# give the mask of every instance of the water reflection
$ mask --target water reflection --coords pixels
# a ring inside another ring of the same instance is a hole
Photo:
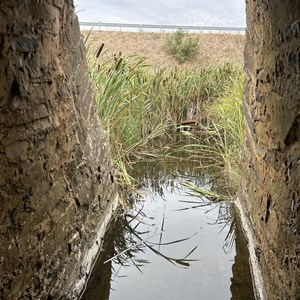
[[[191,181],[200,186],[204,186],[210,184],[209,176],[208,172],[199,171],[201,168],[201,164],[195,162],[193,163],[188,163],[180,159],[175,160],[167,161],[166,160],[158,161],[152,161],[135,164],[131,170],[129,170],[130,175],[134,178],[139,188],[150,190],[157,193],[161,196],[163,196],[162,193],[163,189],[168,189],[172,193],[178,190],[178,185],[179,179],[185,179]]]
[[[89,279],[86,289],[83,294],[82,299],[96,300],[108,300],[110,297],[111,284],[112,272],[112,265],[111,260],[105,264],[104,263],[107,259],[113,256],[115,252],[114,245],[115,234],[116,234],[115,230],[118,228],[113,223],[106,234],[102,249],[103,250],[100,254]]]
[[[242,235],[235,223],[231,221],[234,216],[231,205],[224,203],[212,203],[204,199],[200,200],[187,194],[187,190],[180,183],[179,178],[184,178],[204,187],[210,188],[212,184],[208,174],[197,174],[194,168],[182,167],[182,161],[178,166],[153,163],[145,163],[132,170],[132,175],[140,184],[142,197],[137,195],[133,200],[134,204],[132,211],[119,220],[110,230],[108,242],[102,246],[105,250],[98,262],[91,277],[85,293],[82,299],[175,299],[233,299],[237,300],[254,299],[252,295],[247,256],[241,255],[241,242],[234,238],[243,239]],[[114,242],[110,241],[114,235]]]
[[[243,233],[241,225],[239,220],[237,220],[234,225],[235,241],[235,247],[236,253],[234,263],[232,266],[232,273],[231,284],[230,288],[232,295],[232,300],[239,300],[246,299],[253,300],[255,299],[252,282],[250,270],[248,262],[249,260],[249,255],[247,247],[247,243]],[[238,216],[235,217],[238,219]]]

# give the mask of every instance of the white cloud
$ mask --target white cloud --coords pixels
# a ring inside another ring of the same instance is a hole
[[[80,21],[107,22],[140,23],[161,24],[194,25],[225,26],[245,26],[245,5],[244,0],[187,0],[150,0],[146,1],[132,0],[75,0],[76,11],[85,10],[78,13]]]

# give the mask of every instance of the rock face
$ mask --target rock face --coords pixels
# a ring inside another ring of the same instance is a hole
[[[22,0],[1,0],[0,7],[0,159],[1,164],[0,173],[0,299],[66,299],[77,298],[89,271],[91,263],[101,244],[101,236],[111,213],[116,204],[116,191],[108,153],[108,139],[97,118],[88,77],[83,43],[80,34],[72,0],[50,0],[44,1]]]
[[[246,116],[246,135],[244,147],[243,175],[241,200],[248,212],[257,240],[256,255],[259,261],[265,283],[268,299],[300,299],[300,263],[299,259],[300,245],[300,88],[300,6],[298,0],[279,1],[247,0],[247,37],[245,53],[246,89],[244,108]]]

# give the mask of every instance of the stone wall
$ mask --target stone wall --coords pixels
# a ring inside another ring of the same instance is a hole
[[[72,0],[48,0],[43,1],[23,0],[2,0],[0,4],[0,197],[0,299],[61,299],[77,298],[101,243],[101,236],[112,212],[116,205],[116,194],[114,180],[108,155],[108,141],[96,115],[86,67],[85,52]]]
[[[255,252],[261,268],[265,284],[267,297],[271,299],[300,299],[300,263],[299,259],[300,243],[300,118],[300,7],[299,0],[276,1],[258,0],[247,0],[247,37],[245,53],[246,89],[244,107],[246,118],[245,142],[243,152],[243,174],[241,200],[247,211],[257,239],[257,247]]]

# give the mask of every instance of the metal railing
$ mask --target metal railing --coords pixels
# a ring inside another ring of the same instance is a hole
[[[245,34],[246,28],[242,27],[223,27],[201,26],[171,25],[163,25],[141,24],[131,24],[119,23],[85,22],[80,22],[80,27],[82,28],[87,27],[92,28],[97,30],[101,30],[103,28],[114,30],[118,29],[118,30],[122,31],[122,29],[127,28],[135,29],[142,32],[143,30],[150,31],[157,31],[162,32],[175,30],[182,29],[189,32],[201,32],[224,33],[234,33]]]

